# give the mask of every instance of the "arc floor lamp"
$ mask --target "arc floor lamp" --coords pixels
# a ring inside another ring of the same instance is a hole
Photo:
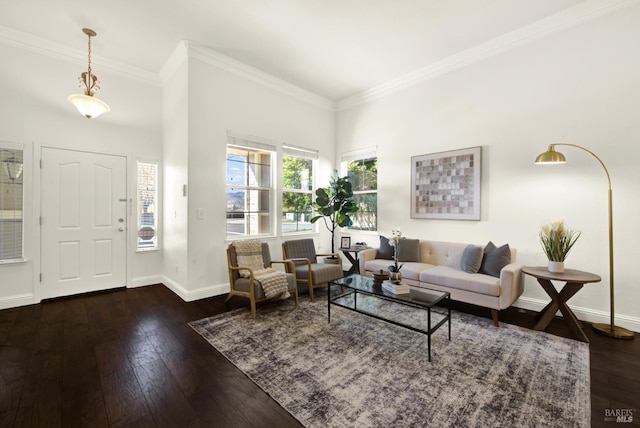
[[[566,162],[566,158],[562,153],[555,151],[555,146],[568,146],[580,149],[588,153],[597,159],[605,171],[608,182],[608,215],[609,237],[609,273],[610,295],[610,324],[600,323],[596,323],[592,324],[593,330],[608,336],[620,339],[633,339],[635,334],[634,332],[615,325],[614,320],[614,270],[613,247],[613,231],[612,208],[612,192],[610,175],[604,163],[596,154],[589,150],[578,145],[567,143],[558,143],[549,145],[548,150],[537,157],[535,161],[536,164],[561,164]]]

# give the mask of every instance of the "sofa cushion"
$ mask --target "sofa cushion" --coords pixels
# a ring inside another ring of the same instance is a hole
[[[498,278],[480,273],[472,274],[447,266],[436,266],[432,268],[422,271],[419,276],[420,282],[424,283],[427,288],[429,283],[437,285],[456,289],[463,290],[496,297],[500,295],[500,283]]]
[[[425,270],[434,267],[434,265],[418,262],[404,262],[400,272],[403,278],[410,279],[418,281],[420,273]],[[381,259],[376,259],[365,262],[365,270],[378,273],[382,270],[384,273],[388,272],[388,267],[393,264],[389,260]]]
[[[397,256],[399,262],[420,262],[420,256],[419,251],[420,239],[413,239],[403,238],[399,240],[398,248],[398,252]]]
[[[420,274],[424,271],[435,266],[429,264],[418,262],[405,262],[402,267],[400,271],[402,278],[417,281],[419,281]]]
[[[394,255],[394,248],[389,244],[389,240],[387,237],[380,235],[380,242],[379,247],[376,258],[379,259],[383,259],[392,260]]]
[[[462,255],[460,265],[461,270],[468,273],[477,273],[480,269],[483,258],[483,249],[484,248],[470,244],[465,247]]]
[[[496,248],[494,244],[490,241],[483,251],[483,260],[479,271],[478,272],[500,278],[500,270],[511,262],[511,251],[508,244],[504,244],[503,246]]]

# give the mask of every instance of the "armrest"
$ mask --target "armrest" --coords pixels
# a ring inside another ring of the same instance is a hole
[[[365,273],[365,263],[368,261],[373,260],[376,258],[378,250],[377,248],[372,248],[364,250],[363,250],[358,253],[359,265],[359,270],[362,275],[366,274]]]
[[[253,284],[254,282],[254,273],[253,269],[249,267],[237,266],[229,266],[230,271],[236,271],[245,270],[249,272],[249,277],[246,279],[249,279],[249,284]],[[253,299],[255,296],[255,291],[253,286],[249,286],[249,292]],[[230,287],[235,290],[235,285],[233,280],[232,279],[230,283]],[[240,276],[242,278],[246,278],[241,275]],[[231,280],[231,275],[230,274],[230,278]]]
[[[520,296],[524,290],[524,275],[521,268],[525,265],[521,263],[510,263],[503,268],[500,273],[500,286],[501,290],[500,297],[500,309],[505,309],[512,305]]]
[[[290,262],[291,262],[289,266],[290,266],[294,269],[291,270],[291,273],[295,273],[295,262],[305,262],[307,266],[307,269],[310,270],[311,268],[311,263],[309,259],[305,258],[292,258],[290,259],[285,259]]]
[[[289,273],[293,273],[295,270],[295,263],[291,260],[287,259],[289,260],[272,260],[270,264],[271,267],[274,264],[283,264],[285,269],[285,272]]]

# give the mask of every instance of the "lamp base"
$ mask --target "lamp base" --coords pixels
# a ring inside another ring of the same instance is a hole
[[[635,333],[633,331],[617,326],[609,324],[599,323],[592,324],[592,329],[597,332],[604,335],[618,339],[632,339],[635,337]]]

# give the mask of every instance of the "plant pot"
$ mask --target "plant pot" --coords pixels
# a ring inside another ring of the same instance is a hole
[[[552,273],[563,273],[564,271],[564,262],[550,261],[548,263],[548,271]]]
[[[401,281],[402,276],[401,275],[400,271],[394,272],[396,271],[390,271],[389,274],[389,280],[394,283],[399,284]]]

